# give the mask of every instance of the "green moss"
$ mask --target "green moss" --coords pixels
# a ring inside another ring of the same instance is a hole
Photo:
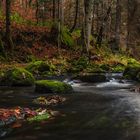
[[[43,61],[37,61],[30,63],[27,67],[26,69],[32,73],[35,74],[39,74],[43,75],[43,73],[50,72],[54,70],[55,68],[55,66],[51,64],[49,64]]]
[[[136,64],[131,65],[133,64],[129,65],[128,65],[125,70],[123,74],[123,76],[127,79],[133,80],[137,80],[137,75],[140,71],[140,65]]]
[[[11,16],[11,20],[19,24],[22,24],[26,22],[27,21],[16,12],[14,12]]]
[[[105,116],[101,116],[101,117],[96,118],[95,127],[98,128],[109,128],[109,127],[111,123],[111,121],[109,117]]]
[[[81,37],[81,30],[77,29],[78,30],[74,30],[72,33],[72,35],[73,39],[77,39]]]
[[[69,31],[66,27],[62,27],[61,32],[61,40],[63,44],[69,46],[70,47],[74,46],[74,41]]]
[[[138,72],[136,77],[139,82],[140,82],[140,71]]]
[[[105,71],[108,72],[108,71],[111,72],[123,72],[124,71],[126,66],[123,64],[119,62],[117,62],[113,64],[101,64],[100,67],[101,68]]]
[[[139,80],[139,74],[138,74],[140,71],[140,62],[132,58],[129,58],[128,60],[128,64],[126,68],[125,69],[124,73],[123,74],[126,79],[135,80]]]
[[[86,57],[80,57],[79,59],[75,59],[70,61],[69,64],[70,62],[70,67],[68,71],[69,72],[75,73],[80,72],[83,70],[87,68],[88,64],[88,58]]]
[[[31,122],[40,122],[46,120],[50,118],[50,115],[48,113],[44,113],[46,114],[36,116],[32,118],[29,118],[28,121]]]
[[[41,81],[36,81],[36,87],[35,91],[41,93],[71,93],[72,92],[72,88],[71,85],[69,85],[63,82],[51,80],[39,80]]]
[[[59,35],[58,27],[58,23],[54,23],[52,27],[52,31],[51,29],[52,34],[52,38],[54,38],[55,42],[58,42],[59,37],[62,44],[67,46],[70,47],[74,46],[74,42],[75,43],[73,38],[72,37],[71,33],[70,33],[68,28],[64,26],[61,27],[60,33]]]
[[[102,64],[101,63],[100,68],[106,71],[110,71],[110,65],[108,64]]]
[[[131,58],[130,58],[127,60],[129,66],[130,65],[140,65],[140,62],[135,59]]]
[[[1,80],[0,79],[0,84],[15,86],[29,86],[33,85],[35,80],[32,74],[26,70],[22,68],[15,68],[13,69],[8,71],[4,73],[2,73],[0,78]]]
[[[83,71],[86,73],[104,73],[106,70],[99,66],[100,65],[95,64],[92,64],[88,65],[86,69]]]
[[[112,72],[124,72],[125,68],[125,66],[118,66],[120,65],[116,66],[112,68]]]

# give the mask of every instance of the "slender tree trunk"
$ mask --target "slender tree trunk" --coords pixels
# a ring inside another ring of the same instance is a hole
[[[61,0],[58,0],[58,52],[59,50],[59,49],[61,45]]]
[[[57,20],[56,19],[56,13],[55,15],[56,9],[56,0],[53,0],[53,21]]]
[[[0,34],[0,55],[1,55],[6,58],[6,53],[4,47],[4,45]]]
[[[140,1],[138,0],[130,0],[126,1],[128,2],[128,14],[127,29],[127,47],[130,53],[134,55],[135,57],[136,55],[139,56],[139,52],[138,49],[140,45]]]
[[[102,22],[102,24],[100,28],[99,33],[98,35],[96,44],[100,47],[102,43],[103,35],[106,23],[108,19],[111,12],[111,7],[110,5],[105,16]]]
[[[92,22],[93,12],[93,6],[94,0],[84,0],[84,8],[85,6],[84,10],[85,18],[84,19],[83,32],[84,36],[83,34],[84,40],[84,42],[83,47],[86,48],[86,51],[89,56],[90,39],[92,26]]]
[[[98,35],[99,29],[99,3],[97,3],[96,6],[96,32]]]
[[[2,8],[2,1],[0,1],[0,11]]]
[[[6,37],[9,38],[11,34],[11,28],[10,30],[11,23],[10,19],[11,9],[11,0],[6,0]]]
[[[75,13],[74,23],[71,29],[70,30],[71,34],[73,32],[76,26],[77,22],[78,14],[79,4],[79,0],[76,0],[76,4]]]
[[[39,21],[38,14],[39,10],[39,4],[38,0],[36,0],[36,21],[38,25]]]
[[[128,13],[127,22],[127,50],[130,50],[131,48],[134,44],[133,45],[134,40],[133,39],[132,32],[134,33],[136,31],[131,31],[134,29],[132,28],[136,25],[133,25],[134,19],[135,14],[137,7],[134,1],[135,0],[127,0],[127,15]]]
[[[13,50],[14,47],[11,35],[11,22],[10,18],[11,12],[11,0],[6,0],[6,38],[8,47],[9,47]]]
[[[93,12],[92,25],[92,36],[94,34],[95,26],[95,0],[94,1],[93,8]]]
[[[117,0],[116,7],[116,17],[115,30],[115,48],[113,49],[118,50],[119,50],[120,46],[120,36],[121,22],[121,0]]]
[[[60,19],[61,25],[64,25],[64,0],[60,0]]]

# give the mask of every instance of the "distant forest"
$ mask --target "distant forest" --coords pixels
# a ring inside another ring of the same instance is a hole
[[[140,4],[139,0],[0,0],[0,9],[1,25],[3,20],[1,19],[6,19],[6,34],[7,38],[10,38],[10,29],[11,21],[20,24],[32,25],[36,25],[50,27],[54,23],[58,22],[58,32],[61,32],[61,26],[67,27],[70,33],[78,29],[80,29],[82,39],[81,44],[85,52],[89,52],[91,46],[96,47],[100,47],[103,45],[108,45],[114,52],[121,51],[125,51],[134,57],[139,58],[140,56]],[[12,46],[12,41],[7,41],[11,43],[7,46]],[[60,45],[62,41],[59,41],[58,45]],[[67,40],[67,44],[70,44]]]

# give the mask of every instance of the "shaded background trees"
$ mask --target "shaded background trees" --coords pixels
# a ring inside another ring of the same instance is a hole
[[[139,22],[140,14],[140,4],[139,0],[105,0],[107,1],[102,0],[96,1],[98,0],[87,0],[83,2],[82,0],[13,0],[11,9],[13,17],[18,19],[17,20],[21,19],[30,25],[34,24],[45,25],[43,26],[49,25],[51,26],[53,22],[57,22],[61,21],[61,23],[68,28],[70,32],[78,29],[83,30],[85,41],[83,41],[84,46],[89,50],[89,46],[97,47],[101,47],[103,45],[107,43],[108,45],[113,51],[128,50],[128,52],[139,56],[139,53],[134,52],[140,52],[140,20]],[[5,4],[6,0],[2,0],[0,3],[2,13],[5,14]],[[93,39],[89,41],[91,34]],[[6,34],[10,33],[8,30]],[[84,8],[84,14],[82,13]],[[84,22],[83,20],[84,17]]]

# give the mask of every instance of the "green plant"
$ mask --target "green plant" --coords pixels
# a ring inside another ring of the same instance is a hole
[[[52,21],[46,21],[44,22],[39,22],[35,25],[40,26],[42,27],[43,26],[50,28],[52,27],[53,23]]]
[[[74,46],[74,41],[71,34],[68,29],[68,27],[67,29],[64,25],[61,29],[60,37],[63,44],[66,45],[70,47]]]
[[[4,18],[3,17],[2,10],[0,8],[0,19]]]
[[[23,17],[19,16],[21,15],[16,12],[14,12],[11,16],[11,20],[19,24],[27,22],[25,21],[27,20],[23,19]]]
[[[56,42],[60,41],[61,43],[62,44],[67,46],[68,47],[73,47],[75,42],[74,43],[74,39],[72,37],[71,33],[70,33],[68,28],[64,26],[61,26],[60,28],[60,32],[59,29],[59,23],[53,23],[51,30],[52,37],[52,39],[53,37]]]
[[[29,118],[28,121],[31,122],[40,122],[46,120],[50,118],[50,115],[47,113],[44,114],[35,116],[33,118]]]

